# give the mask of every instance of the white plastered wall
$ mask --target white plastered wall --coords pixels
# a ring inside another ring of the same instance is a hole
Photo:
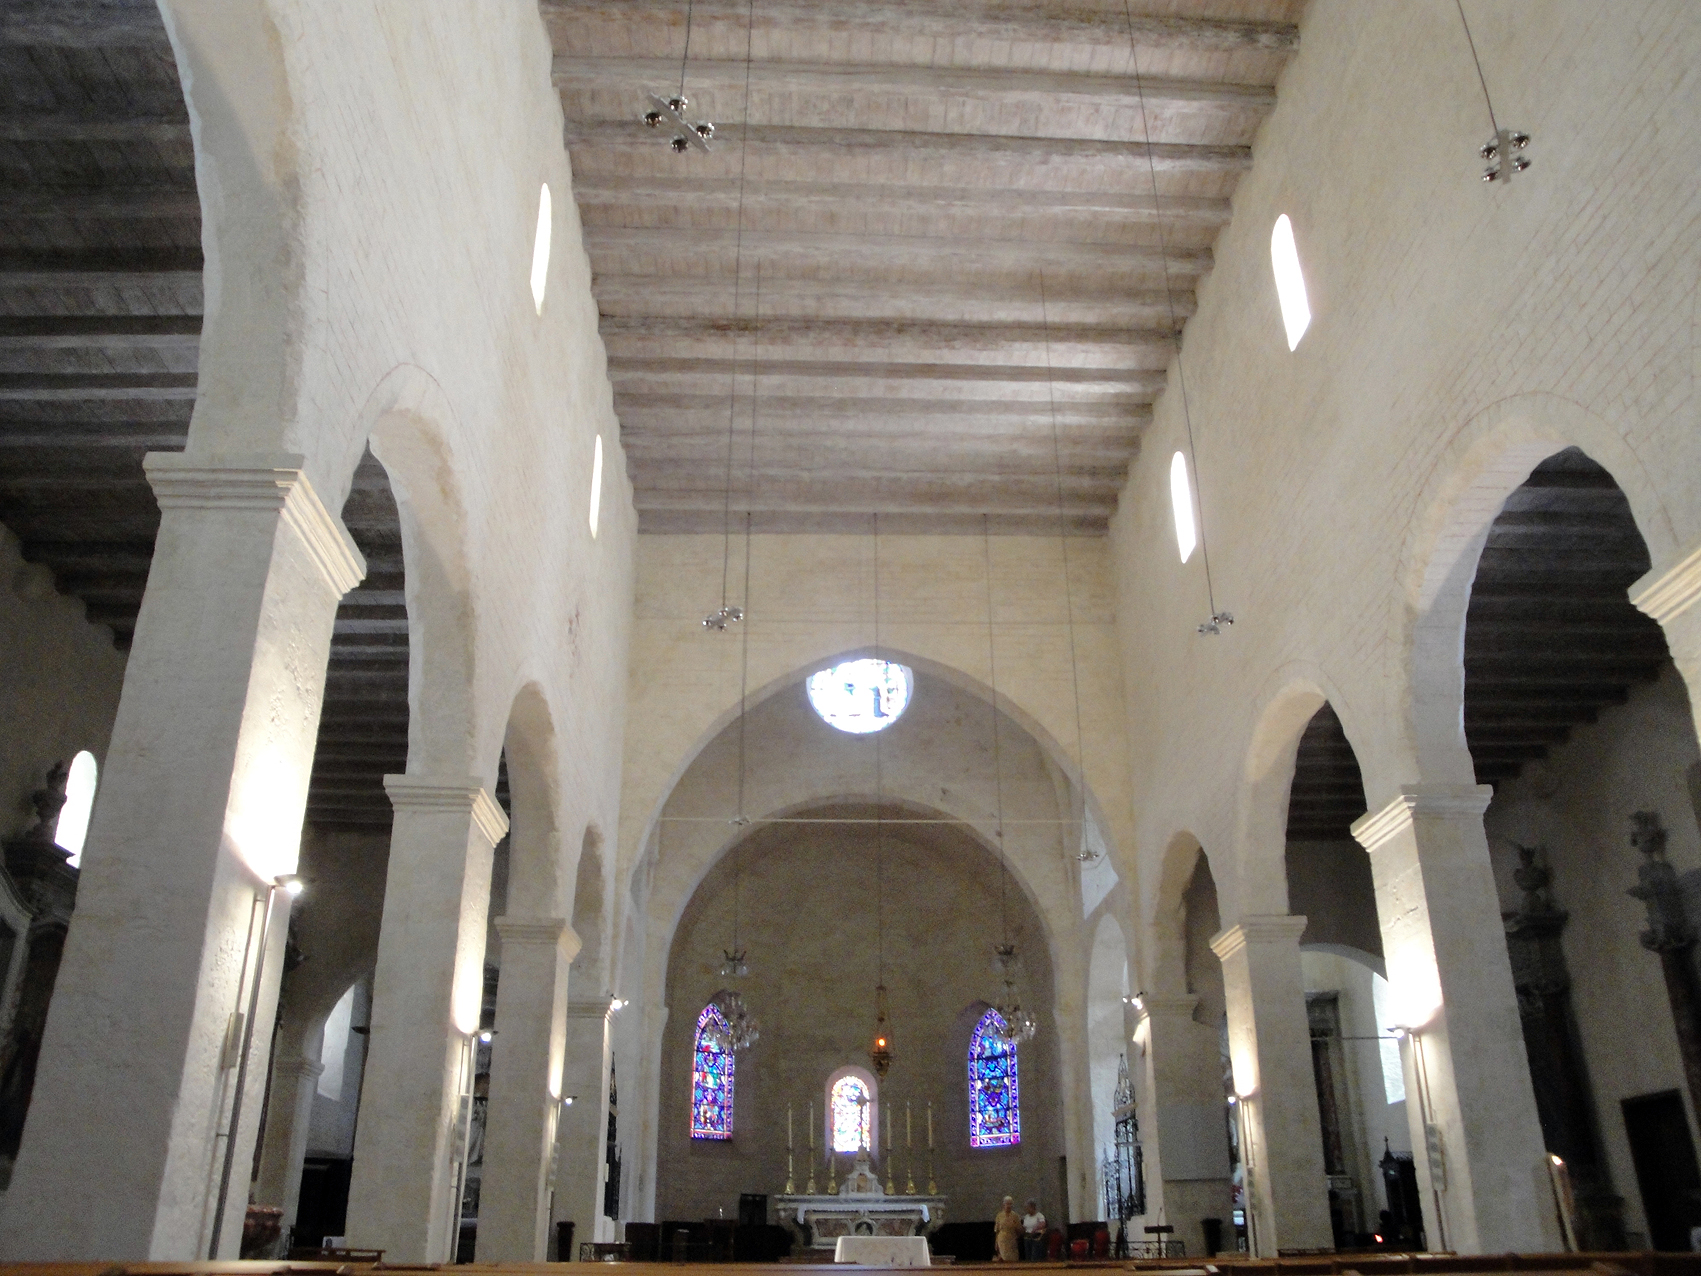
[[[1454,7],[1314,1],[1302,22],[1300,51],[1285,73],[1186,335],[1185,367],[1215,602],[1238,622],[1219,639],[1194,632],[1209,610],[1201,555],[1180,564],[1168,520],[1168,460],[1187,435],[1179,395],[1162,398],[1112,531],[1141,871],[1141,949],[1149,955],[1161,898],[1156,858],[1180,829],[1196,833],[1214,862],[1225,926],[1241,915],[1285,912],[1278,822],[1297,733],[1320,698],[1333,703],[1362,764],[1370,809],[1381,810],[1403,784],[1471,784],[1458,717],[1458,623],[1481,535],[1505,496],[1543,456],[1575,444],[1608,468],[1627,494],[1659,577],[1701,542],[1701,433],[1695,431],[1697,191],[1693,183],[1701,29],[1682,3],[1520,5],[1490,0],[1470,6],[1474,35],[1501,119],[1534,134],[1534,168],[1508,186],[1484,186],[1475,149],[1488,131],[1480,90]],[[1270,228],[1279,213],[1292,217],[1315,318],[1296,352],[1284,340],[1269,259]],[[1431,637],[1418,622],[1444,596],[1458,612]],[[1277,719],[1283,740],[1258,738]]]

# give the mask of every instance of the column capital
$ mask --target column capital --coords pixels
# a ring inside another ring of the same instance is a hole
[[[394,809],[445,812],[463,812],[471,815],[474,824],[493,847],[508,832],[509,818],[477,778],[456,781],[401,774],[384,776],[383,784]]]
[[[1366,813],[1352,824],[1351,831],[1367,852],[1373,853],[1389,840],[1401,833],[1418,817],[1465,818],[1480,818],[1494,795],[1493,787],[1488,785],[1456,785],[1434,784],[1403,786],[1392,800],[1378,811]]]
[[[1199,996],[1192,994],[1147,994],[1142,997],[1143,1006],[1139,1013],[1145,1018],[1191,1018],[1199,1003]]]
[[[571,962],[582,946],[581,940],[565,919],[557,917],[535,916],[505,916],[494,919],[494,926],[505,948],[509,945],[531,945],[557,948],[564,961]]]
[[[366,562],[338,517],[327,509],[306,477],[302,455],[194,455],[186,453],[147,453],[143,465],[160,509],[217,509],[247,511],[281,511],[283,520],[296,534],[320,572],[339,597],[355,587],[366,575]]]
[[[1701,595],[1701,545],[1663,572],[1651,571],[1630,586],[1630,601],[1642,612],[1663,625],[1689,610]]]
[[[613,1011],[614,997],[603,996],[589,999],[569,999],[567,1006],[567,1018],[572,1019],[594,1019],[605,1020]]]
[[[1258,944],[1288,943],[1296,947],[1309,919],[1303,915],[1281,914],[1254,914],[1243,916],[1238,923],[1220,932],[1209,943],[1219,959],[1225,961],[1245,948]]]

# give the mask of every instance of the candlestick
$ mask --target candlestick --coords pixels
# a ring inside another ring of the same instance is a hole
[[[928,1194],[931,1196],[937,1195],[938,1189],[934,1178],[933,1159],[933,1150],[930,1148],[928,1152]]]
[[[784,1192],[786,1196],[795,1195],[794,1170],[794,1152],[788,1145],[788,1172]]]

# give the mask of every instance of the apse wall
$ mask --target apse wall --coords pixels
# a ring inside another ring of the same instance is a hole
[[[798,1191],[806,1182],[806,1106],[813,1101],[819,1126],[827,1077],[846,1064],[867,1068],[874,1023],[877,939],[874,893],[875,833],[871,825],[769,825],[711,871],[689,903],[674,939],[667,980],[668,1019],[662,1042],[656,1219],[735,1217],[740,1192],[780,1194],[786,1179],[786,1104],[794,1107]],[[1065,1148],[1052,967],[1038,918],[1014,881],[1005,893],[1013,935],[1025,964],[1019,992],[1041,1024],[1035,1039],[1018,1050],[1023,1139],[1017,1148],[969,1148],[966,1055],[973,1024],[1000,990],[991,955],[1000,934],[1000,876],[997,861],[964,831],[951,824],[884,828],[886,971],[895,1061],[879,1092],[898,1142],[904,1141],[902,1103],[913,1104],[917,1191],[926,1191],[925,1104],[934,1101],[936,1178],[951,1220],[991,1219],[1002,1196],[1036,1197],[1051,1218],[1064,1218],[1059,1163]],[[736,985],[761,1024],[761,1041],[737,1058],[734,1135],[725,1142],[689,1138],[692,1038],[697,1014],[720,989]],[[748,949],[751,975],[735,984],[716,973],[732,936],[735,868],[742,864],[740,943]],[[895,1187],[904,1191],[907,1161],[898,1161]],[[862,818],[871,809],[857,806],[842,813]]]
[[[1691,784],[1701,779],[1701,764],[1686,691],[1675,669],[1668,664],[1657,681],[1634,688],[1625,704],[1602,710],[1597,722],[1577,729],[1544,760],[1527,765],[1517,779],[1502,783],[1484,817],[1503,911],[1518,910],[1523,895],[1511,876],[1519,865],[1516,844],[1545,847],[1554,903],[1570,915],[1561,937],[1581,1041],[1615,1193],[1624,1199],[1626,1228],[1647,1238],[1647,1226],[1620,1103],[1628,1098],[1687,1087],[1659,957],[1643,948],[1638,937],[1649,921],[1644,904],[1628,895],[1644,857],[1628,842],[1633,812],[1656,811],[1668,832],[1667,856],[1681,877],[1694,922],[1701,893],[1701,838]]]

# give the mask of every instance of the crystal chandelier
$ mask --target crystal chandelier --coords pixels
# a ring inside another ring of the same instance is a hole
[[[739,992],[732,991],[723,995],[718,1002],[727,1025],[723,1047],[733,1052],[741,1052],[756,1044],[760,1036],[760,1025],[748,1011]]]

